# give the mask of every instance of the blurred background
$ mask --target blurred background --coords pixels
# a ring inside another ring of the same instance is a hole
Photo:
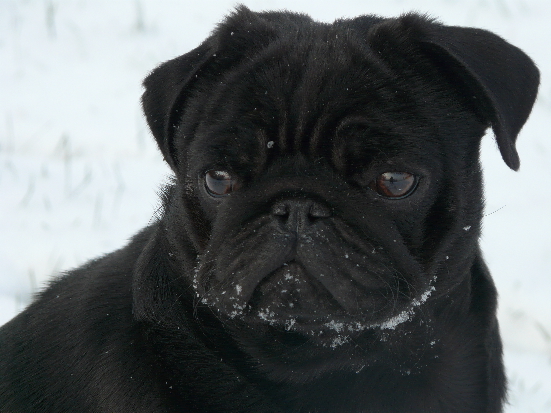
[[[124,245],[131,236],[151,220],[158,204],[157,192],[170,173],[152,139],[140,110],[141,80],[158,64],[195,48],[237,3],[225,0],[193,1],[143,0],[0,0],[0,326],[24,308],[52,276]],[[530,118],[518,139],[521,172],[512,172],[503,164],[490,130],[483,141],[482,156],[486,185],[486,211],[482,247],[500,294],[499,315],[505,347],[505,358],[510,384],[510,403],[506,413],[551,412],[551,180],[551,140],[548,135],[551,122],[551,0],[344,0],[322,3],[317,0],[244,0],[243,4],[254,10],[283,9],[307,13],[317,20],[327,21],[364,14],[392,16],[412,10],[426,13],[449,25],[474,26],[493,31],[528,53],[543,72],[540,94]]]

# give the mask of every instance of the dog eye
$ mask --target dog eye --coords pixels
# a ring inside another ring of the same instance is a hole
[[[208,170],[205,175],[205,186],[208,193],[212,196],[217,197],[226,196],[228,195],[239,187],[237,180],[232,177],[227,171],[219,170]]]
[[[402,172],[387,172],[378,176],[375,180],[370,183],[369,187],[383,197],[395,199],[401,199],[406,197],[413,193],[417,186],[418,180],[416,176],[410,173]]]

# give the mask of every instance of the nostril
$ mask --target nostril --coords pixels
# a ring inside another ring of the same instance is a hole
[[[288,206],[284,203],[280,202],[272,206],[272,210],[271,211],[273,215],[280,216],[286,216],[289,214],[289,210]]]
[[[331,211],[329,207],[314,202],[310,207],[309,212],[310,219],[311,218],[327,218],[331,216],[332,215]]]
[[[308,222],[323,218],[327,218],[333,215],[330,208],[322,204],[313,201],[303,200],[285,200],[274,204],[271,208],[271,214],[286,220],[296,221],[301,225]]]

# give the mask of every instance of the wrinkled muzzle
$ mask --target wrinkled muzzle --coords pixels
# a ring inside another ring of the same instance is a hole
[[[404,311],[428,289],[428,285],[417,287],[419,276],[398,267],[391,256],[392,251],[380,243],[361,239],[353,228],[334,216],[330,209],[318,202],[307,199],[288,199],[273,203],[270,213],[244,226],[234,236],[212,240],[206,252],[199,259],[193,284],[198,298],[224,318],[241,319],[253,323],[266,323],[295,330],[307,330],[334,323],[340,323],[358,331],[384,322]]]

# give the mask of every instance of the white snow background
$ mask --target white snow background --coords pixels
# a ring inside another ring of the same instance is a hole
[[[196,1],[114,0],[0,0],[0,325],[23,309],[51,276],[122,246],[136,231],[148,223],[158,205],[156,193],[169,174],[147,128],[140,110],[141,81],[157,64],[195,48],[237,2],[225,0]],[[285,9],[307,13],[322,21],[365,14],[396,15],[413,9],[430,14],[447,24],[479,27],[493,31],[531,55],[543,73],[540,94],[530,118],[518,138],[521,172],[511,172],[502,161],[490,131],[484,139],[482,156],[485,173],[487,203],[482,248],[500,293],[499,316],[505,347],[505,357],[510,384],[510,404],[506,413],[551,412],[551,141],[549,137],[551,114],[551,0],[341,0],[323,3],[318,0],[244,0],[252,10]]]

